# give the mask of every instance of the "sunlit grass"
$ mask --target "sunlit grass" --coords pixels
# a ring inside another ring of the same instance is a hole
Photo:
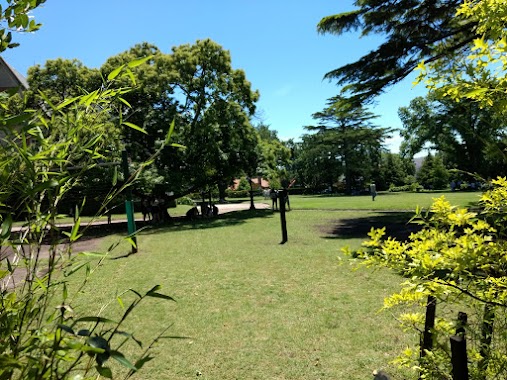
[[[438,198],[444,196],[453,205],[464,207],[471,207],[476,206],[481,196],[481,192],[432,192],[410,193],[394,193],[387,192],[381,193],[372,202],[372,197],[367,195],[359,196],[346,196],[332,195],[310,196],[303,196],[291,195],[290,198],[291,207],[295,209],[344,209],[351,210],[355,209],[368,210],[407,210],[414,211],[416,207],[427,208],[432,204],[434,198]]]
[[[97,312],[105,302],[114,301],[106,316],[120,311],[114,300],[117,293],[129,288],[144,291],[159,283],[165,293],[174,297],[178,302],[152,301],[134,313],[130,325],[145,342],[167,326],[172,325],[168,334],[190,337],[184,340],[164,340],[154,348],[156,359],[148,364],[139,377],[143,379],[319,379],[370,379],[373,369],[386,368],[396,373],[387,363],[407,344],[407,337],[399,330],[393,317],[387,313],[379,313],[384,297],[394,291],[401,279],[385,270],[373,271],[364,269],[353,271],[347,259],[343,260],[340,248],[346,245],[357,247],[366,236],[349,229],[347,234],[340,236],[335,227],[344,221],[351,222],[358,216],[356,212],[308,211],[292,211],[287,214],[289,242],[282,246],[279,215],[265,210],[253,212],[245,211],[224,215],[217,219],[200,221],[193,224],[178,222],[172,226],[144,231],[139,238],[139,254],[113,260],[107,260],[81,298],[75,309],[88,313]],[[129,252],[129,248],[123,244],[115,255],[120,256]],[[363,211],[360,216],[375,219],[381,215]],[[116,237],[111,237],[102,243],[104,248]]]

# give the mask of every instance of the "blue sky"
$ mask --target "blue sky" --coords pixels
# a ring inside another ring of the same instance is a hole
[[[310,115],[325,108],[327,99],[337,94],[340,90],[334,83],[323,79],[325,73],[344,64],[351,62],[373,49],[382,41],[380,36],[362,38],[352,33],[343,36],[319,35],[315,25],[325,16],[354,9],[352,0],[275,0],[143,0],[49,0],[33,13],[37,21],[43,23],[43,27],[36,33],[15,36],[22,46],[3,53],[3,57],[24,76],[28,68],[36,64],[44,65],[47,60],[56,58],[77,59],[89,67],[99,67],[110,57],[128,49],[137,43],[146,41],[155,45],[168,54],[173,46],[194,42],[198,39],[211,38],[231,52],[233,67],[243,69],[253,88],[259,90],[261,95],[256,122],[262,121],[278,132],[280,139],[299,138],[304,132],[303,126],[315,123]],[[426,92],[420,87],[412,88],[411,77],[381,96],[372,111],[379,115],[378,124],[387,127],[402,127],[396,112],[399,107],[408,105],[411,99]],[[399,137],[389,141],[389,148],[395,152],[399,149]]]

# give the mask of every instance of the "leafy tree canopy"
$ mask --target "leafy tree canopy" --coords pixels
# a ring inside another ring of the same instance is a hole
[[[291,159],[291,149],[277,137],[277,131],[270,129],[268,125],[262,124],[258,124],[255,128],[259,138],[259,142],[257,150],[258,157],[257,174],[270,179],[270,182],[274,180],[280,180],[284,175],[286,168],[290,165]]]
[[[109,58],[99,70],[90,70],[76,60],[64,60],[48,61],[45,66],[31,68],[28,80],[33,89],[46,91],[54,101],[79,93],[93,91],[95,84],[116,68],[146,57],[147,61],[132,68],[130,77],[118,78],[116,86],[130,89],[123,97],[125,108],[121,113],[125,128],[119,133],[115,132],[114,137],[123,141],[134,161],[142,162],[155,153],[164,142],[172,121],[175,120],[176,127],[170,141],[185,146],[185,150],[165,149],[157,157],[147,178],[156,178],[158,184],[178,196],[220,182],[226,182],[244,172],[254,175],[257,164],[257,134],[250,122],[259,93],[252,90],[244,72],[232,67],[230,53],[215,42],[208,39],[175,47],[170,54],[164,54],[156,46],[146,43],[139,44],[126,51]],[[127,125],[137,125],[143,129],[128,128]],[[133,80],[136,86],[130,88]]]
[[[378,117],[360,105],[353,105],[344,98],[339,96],[330,99],[327,106],[323,111],[315,113],[313,117],[318,120],[321,124],[305,127],[310,131],[316,131],[318,137],[307,140],[322,145],[316,149],[324,154],[324,158],[334,161],[340,169],[334,173],[336,181],[342,174],[345,179],[346,192],[350,193],[355,188],[359,188],[372,179],[378,165],[384,139],[388,137],[390,129],[377,127],[372,120]]]
[[[351,31],[360,31],[362,35],[377,34],[385,36],[385,42],[378,47],[355,62],[340,67],[326,74],[326,78],[337,80],[339,85],[343,85],[343,91],[351,94],[351,100],[362,102],[370,100],[381,93],[387,87],[397,83],[404,78],[417,67],[422,60],[429,62],[439,61],[450,55],[468,54],[470,42],[477,38],[480,32],[477,28],[477,19],[456,19],[455,14],[463,0],[355,0],[356,9],[354,11],[324,17],[318,25],[318,31],[322,33],[342,34]]]
[[[31,11],[43,4],[47,0],[8,0],[0,8],[0,52],[19,46],[19,43],[13,42],[12,39],[12,32],[33,32],[37,30],[41,27],[41,24],[36,22],[30,15]]]
[[[443,153],[445,161],[449,166],[463,171],[480,174],[485,177],[498,175],[505,173],[502,169],[505,164],[505,160],[499,153],[500,147],[505,145],[504,121],[492,108],[482,108],[476,103],[468,99],[458,102],[448,98],[440,98],[431,93],[426,97],[418,97],[412,100],[409,106],[400,108],[399,115],[404,127],[400,132],[404,140],[401,147],[402,153],[408,156],[412,156],[428,147]]]
[[[478,1],[464,1],[457,10],[455,19],[462,24],[475,24],[476,36],[468,45],[468,50],[471,54],[460,55],[451,60],[443,62],[431,61],[421,63],[419,81],[424,81],[427,87],[441,96],[457,100],[470,99],[476,102],[483,108],[492,108],[500,114],[505,115],[507,103],[507,60],[506,56],[507,48],[507,31],[505,27],[507,20],[507,3],[503,0],[482,0]]]

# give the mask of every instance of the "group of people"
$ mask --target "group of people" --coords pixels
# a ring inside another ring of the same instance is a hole
[[[215,217],[219,214],[219,210],[217,206],[213,204],[209,204],[206,202],[202,202],[201,204],[200,202],[200,207],[201,211],[199,211],[199,207],[195,206],[187,211],[186,216],[186,218],[193,221],[194,220],[199,217]]]
[[[282,197],[280,197],[280,192],[279,190],[269,189],[269,193],[268,194],[270,198],[272,201],[272,210],[278,210],[278,199]],[[287,191],[285,193],[285,201],[286,209],[290,210],[290,204],[289,195]]]
[[[170,221],[171,218],[167,210],[168,204],[165,196],[147,196],[142,198],[141,203],[141,211],[143,215],[143,221],[146,222],[158,223]]]

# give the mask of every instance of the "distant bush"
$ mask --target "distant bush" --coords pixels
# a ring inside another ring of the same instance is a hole
[[[249,191],[247,190],[238,190],[234,191],[234,190],[227,189],[226,192],[226,196],[230,198],[244,198],[249,197]]]
[[[424,189],[418,182],[410,184],[399,186],[395,186],[391,185],[389,188],[390,193],[391,192],[416,192],[423,191]]]
[[[194,201],[191,197],[185,196],[184,197],[178,198],[177,201],[176,201],[178,205],[185,205],[192,206],[196,203]]]

